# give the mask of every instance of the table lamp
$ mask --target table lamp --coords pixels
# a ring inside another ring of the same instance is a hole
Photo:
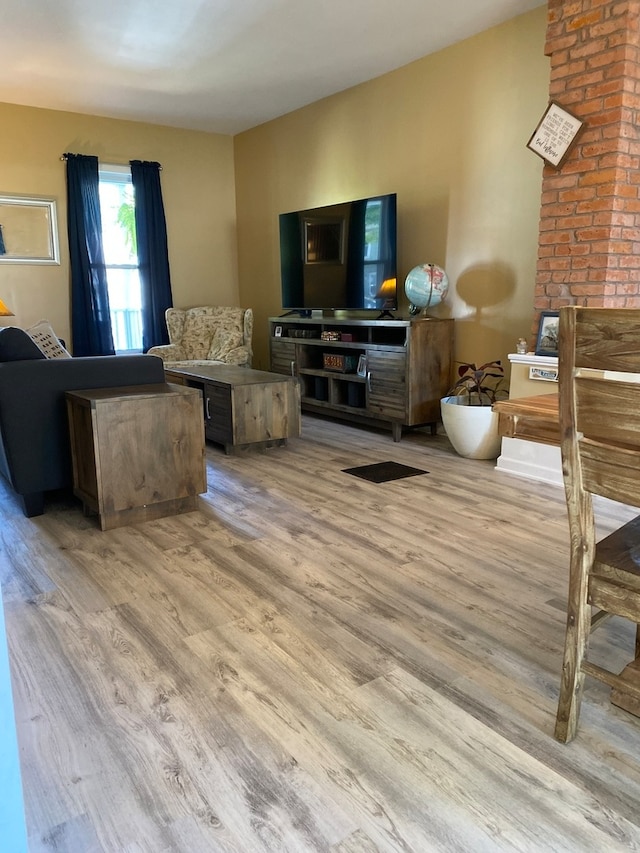
[[[395,307],[396,291],[396,278],[390,278],[384,280],[376,294],[375,299],[384,299],[385,303],[382,307],[386,309]]]
[[[377,319],[382,319],[386,317],[393,319],[391,311],[396,310],[396,287],[397,283],[395,278],[384,279],[376,293],[375,298],[384,300],[381,309],[381,313]]]

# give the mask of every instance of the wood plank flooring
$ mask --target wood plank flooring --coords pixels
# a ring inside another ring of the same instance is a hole
[[[432,851],[640,851],[640,720],[611,705],[607,687],[588,678],[578,738],[568,746],[552,739],[561,668],[568,566],[568,532],[563,490],[497,472],[492,462],[465,460],[454,454],[446,438],[417,430],[392,443],[390,434],[305,416],[301,438],[261,453],[228,457],[212,444],[207,450],[208,491],[196,512],[103,532],[71,496],[51,498],[42,517],[25,519],[6,484],[0,482],[1,540],[0,564],[30,850],[63,853],[260,853],[264,851],[348,853],[426,853]],[[633,627],[612,619],[592,639],[600,659],[621,669],[633,655]],[[389,460],[425,469],[428,474],[377,485],[343,473],[340,469]],[[599,504],[602,533],[631,511]]]

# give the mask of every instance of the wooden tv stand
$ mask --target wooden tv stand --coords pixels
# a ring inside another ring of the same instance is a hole
[[[366,423],[391,425],[394,442],[400,440],[403,427],[430,425],[434,433],[440,417],[440,401],[450,387],[453,349],[453,320],[430,318],[403,320],[384,319],[380,320],[317,318],[273,317],[269,319],[270,369],[274,372],[298,377],[301,387],[301,405],[304,410]],[[337,367],[341,361],[347,361],[346,373]],[[322,340],[322,334],[338,339]],[[359,375],[357,369],[358,362],[362,368]]]

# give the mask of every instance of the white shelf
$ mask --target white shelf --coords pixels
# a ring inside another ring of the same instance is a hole
[[[510,362],[532,366],[543,367],[558,367],[558,356],[539,356],[532,352],[523,354],[515,353],[507,355]]]

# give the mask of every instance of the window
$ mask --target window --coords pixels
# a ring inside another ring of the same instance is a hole
[[[366,201],[365,224],[364,271],[364,290],[366,307],[375,308],[381,284],[385,277],[385,266],[381,241],[383,212],[381,199],[370,199]]]
[[[99,168],[99,187],[103,246],[109,297],[112,333],[116,353],[142,352],[142,325],[141,292],[136,242],[135,215],[135,205],[130,166],[105,165]]]

